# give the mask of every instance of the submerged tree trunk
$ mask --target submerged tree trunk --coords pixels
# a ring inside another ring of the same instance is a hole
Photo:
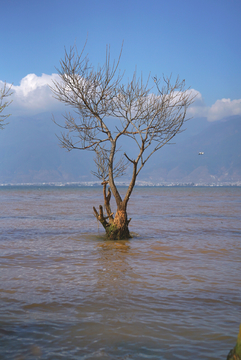
[[[241,360],[241,325],[240,323],[238,338],[237,337],[236,347],[235,345],[234,349],[230,350],[230,351],[227,357],[227,360]]]
[[[102,205],[99,206],[99,214],[94,206],[93,208],[94,212],[97,219],[101,223],[105,230],[107,238],[111,240],[121,240],[131,238],[129,230],[128,225],[131,219],[128,220],[126,208],[128,206],[120,199],[117,203],[117,210],[115,215],[113,218],[113,214],[111,211],[110,204],[111,192],[109,187],[107,196],[106,194],[106,186],[108,182],[106,181],[102,182],[103,187],[103,191],[106,213],[107,213],[105,216]]]
[[[129,221],[131,220],[127,220],[127,213],[126,211],[121,209],[117,209],[114,220],[112,224],[109,224],[106,229],[107,237],[112,240],[117,240],[126,239],[131,237],[128,227]]]

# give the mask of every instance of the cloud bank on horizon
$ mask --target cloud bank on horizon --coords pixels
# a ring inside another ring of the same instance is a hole
[[[11,111],[12,115],[19,116],[35,115],[42,112],[61,110],[64,106],[53,97],[53,94],[50,88],[53,84],[53,80],[59,80],[59,75],[54,73],[50,75],[44,74],[40,76],[33,74],[29,74],[20,81],[20,85],[12,85],[12,89],[13,93],[12,98],[13,102],[11,105]],[[219,99],[210,107],[206,106],[201,93],[194,89],[189,89],[196,97],[196,101],[188,108],[188,117],[206,117],[210,122],[222,119],[222,118],[234,115],[241,115],[241,99],[232,100],[228,98]],[[0,80],[0,87],[3,87],[4,82]]]

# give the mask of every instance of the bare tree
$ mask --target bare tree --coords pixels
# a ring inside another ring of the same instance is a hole
[[[6,107],[8,107],[12,101],[7,101],[6,98],[10,96],[12,94],[11,90],[11,86],[9,87],[8,88],[5,81],[3,88],[1,89],[0,90],[0,129],[3,129],[6,124],[6,122],[4,125],[4,121],[10,116],[10,114],[4,115],[2,113]]]
[[[127,216],[127,205],[138,175],[145,164],[152,155],[179,133],[185,119],[187,109],[193,101],[194,97],[189,89],[185,89],[185,81],[178,78],[172,84],[171,77],[149,78],[145,83],[141,77],[137,78],[136,70],[131,80],[124,84],[122,83],[123,75],[119,70],[121,51],[117,62],[110,62],[110,50],[107,46],[105,64],[95,69],[87,57],[83,55],[84,48],[79,56],[76,47],[71,47],[69,52],[65,51],[65,56],[60,62],[59,81],[55,81],[52,90],[56,99],[73,108],[74,112],[65,114],[64,130],[59,139],[62,146],[68,150],[76,149],[94,151],[96,155],[95,162],[97,166],[97,170],[94,174],[102,180],[105,210],[105,214],[101,205],[99,207],[99,213],[94,206],[94,213],[105,229],[108,239],[121,239],[131,237],[128,227],[130,220]],[[132,176],[124,198],[120,195],[115,182],[115,177],[120,176],[124,173],[127,165],[132,166]],[[137,150],[135,154],[127,148],[125,152],[117,147],[123,138],[133,141]],[[112,213],[110,205],[111,192],[113,194],[117,208],[116,214]],[[152,87],[148,84],[153,80]],[[108,193],[105,192],[108,183]]]

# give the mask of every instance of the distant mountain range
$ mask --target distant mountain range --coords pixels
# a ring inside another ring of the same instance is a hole
[[[193,119],[185,123],[186,131],[175,136],[175,144],[166,145],[150,158],[138,177],[139,182],[157,184],[186,184],[190,183],[199,184],[241,184],[241,116],[235,116],[211,123],[204,118]],[[0,134],[0,184],[6,184],[62,182],[60,183],[93,181],[100,182],[90,172],[96,168],[93,159],[93,153],[85,151],[76,150],[68,152],[58,146],[58,140],[55,133],[60,133],[60,129],[52,122],[50,112],[31,117],[9,117],[9,123]],[[126,176],[119,180],[125,182],[131,173],[131,169],[129,169]],[[203,151],[203,155],[198,154]]]
[[[173,182],[203,184],[240,183],[241,186],[241,116],[234,116],[229,118],[207,124],[204,119],[195,119],[190,121],[190,126],[184,134],[177,135],[177,141],[176,145],[168,145],[161,149],[160,157],[155,157],[146,170],[150,173],[149,179],[155,182]],[[203,129],[200,127],[202,123]]]

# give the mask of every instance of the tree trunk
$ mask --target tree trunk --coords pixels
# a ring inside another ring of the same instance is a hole
[[[131,219],[127,220],[127,213],[125,209],[118,209],[113,220],[113,217],[105,216],[104,216],[102,207],[100,204],[99,208],[99,212],[98,214],[97,210],[93,207],[96,218],[98,219],[104,228],[106,232],[107,239],[114,240],[121,240],[131,238],[131,236],[129,230],[128,225]],[[109,221],[106,220],[108,219]]]
[[[106,181],[102,183],[103,187],[103,191],[105,207],[106,208],[107,216],[105,216],[103,212],[103,208],[100,204],[99,209],[99,214],[94,206],[93,209],[96,217],[100,222],[104,228],[106,232],[107,239],[114,240],[121,240],[131,238],[129,230],[128,225],[131,219],[128,220],[127,216],[126,207],[126,203],[118,202],[115,217],[113,217],[113,213],[111,212],[110,203],[111,193],[109,188],[106,196],[106,186],[108,182]]]
[[[114,220],[113,222],[108,224],[108,226],[104,229],[106,230],[107,238],[111,240],[119,240],[131,238],[130,231],[129,233],[128,225],[130,220],[127,220],[127,214],[125,210],[117,209]]]
[[[227,357],[227,360],[241,360],[241,324],[240,324],[238,337],[237,340],[236,347],[235,345],[234,349],[230,350],[230,351]]]

